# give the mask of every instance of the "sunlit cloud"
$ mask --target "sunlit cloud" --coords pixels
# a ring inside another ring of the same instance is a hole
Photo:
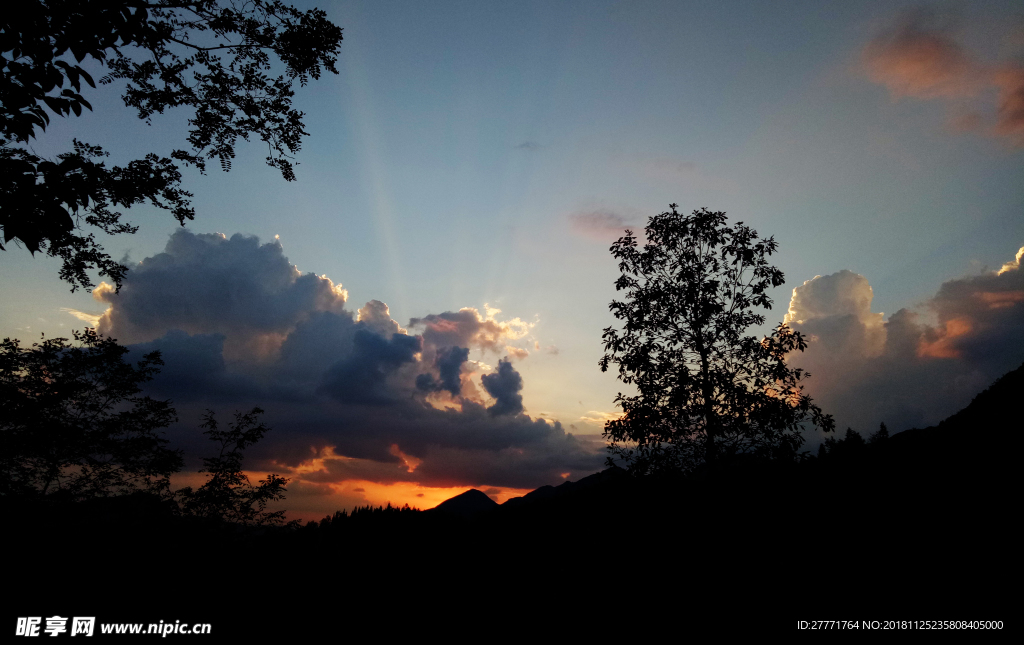
[[[973,329],[970,319],[957,318],[945,321],[942,329],[929,334],[922,338],[916,352],[919,357],[940,358],[959,358],[961,353],[955,346],[956,339],[970,333]],[[929,337],[934,336],[934,341]]]
[[[506,352],[509,357],[514,358],[521,360],[527,358],[529,355],[529,351],[525,349],[511,346],[506,346],[505,349]]]
[[[377,300],[371,300],[365,304],[363,308],[358,309],[356,318],[357,322],[361,322],[371,329],[382,335],[396,333],[403,334],[407,334],[407,330],[402,328],[390,315],[390,310],[387,304]]]
[[[866,278],[848,271],[812,279],[794,290],[786,320],[811,339],[806,352],[790,354],[790,363],[812,373],[806,390],[842,426],[849,425],[864,432],[871,432],[883,421],[895,430],[932,424],[966,405],[972,396],[1024,360],[1024,272],[1019,267],[1019,259],[1005,264],[1000,270],[948,281],[917,310],[902,309],[883,322],[881,313],[871,312],[871,290]],[[923,321],[930,317],[937,321],[933,325]]]
[[[433,314],[420,318],[412,318],[409,323],[410,329],[421,330],[425,341],[437,347],[466,347],[497,352],[502,352],[506,346],[505,340],[517,340],[527,335],[536,323],[526,322],[517,317],[501,321],[495,317],[502,311],[485,305],[486,316],[482,316],[477,309],[468,307],[455,312],[446,312],[439,314]]]
[[[102,314],[91,314],[74,309],[73,308],[61,307],[60,311],[67,313],[76,318],[86,323],[90,327],[94,328],[97,326]]]
[[[857,344],[856,349],[847,347],[843,351],[854,351],[865,356],[874,356],[881,352],[885,341],[883,322],[884,313],[871,313],[871,304],[874,296],[873,291],[865,277],[847,270],[827,276],[817,276],[793,290],[788,311],[784,318],[783,323],[801,325],[808,333],[832,338],[833,334],[827,333],[838,325],[857,329],[860,333],[855,335],[843,334],[844,342]]]
[[[894,97],[910,97],[926,98],[972,96],[984,86],[976,73],[978,67],[963,51],[950,34],[942,31],[928,28],[917,18],[902,23],[887,33],[877,36],[863,50],[863,60],[868,78],[887,87]]]
[[[602,426],[609,421],[616,420],[622,417],[622,412],[616,412],[590,411],[578,418],[581,421],[599,424]]]
[[[1024,247],[1021,247],[1016,254],[1014,259],[1003,264],[997,274],[1001,275],[1007,272],[1012,271],[1019,270],[1021,266],[1021,262],[1024,257]]]
[[[949,30],[929,24],[929,16],[918,12],[872,40],[862,51],[863,71],[871,81],[886,86],[894,99],[909,97],[924,99],[940,99],[950,103],[949,129],[955,132],[984,132],[1002,139],[1015,146],[1024,146],[1024,67],[1015,62],[985,63],[966,53]],[[983,97],[996,94],[995,104],[989,107],[994,113],[991,123],[975,109],[964,111],[963,101],[978,96]]]

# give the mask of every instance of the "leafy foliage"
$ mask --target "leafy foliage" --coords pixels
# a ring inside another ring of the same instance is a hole
[[[267,163],[289,180],[295,180],[293,161],[305,134],[301,113],[292,106],[293,84],[318,79],[325,70],[334,73],[342,32],[319,9],[302,12],[275,0],[28,0],[0,18],[0,103],[0,224],[4,231],[4,244],[17,239],[33,252],[41,250],[65,260],[60,276],[75,288],[93,286],[85,271],[96,267],[119,287],[125,270],[107,256],[92,236],[73,235],[80,209],[90,211],[84,222],[108,233],[134,233],[134,227],[119,223],[120,213],[108,209],[111,203],[125,207],[146,201],[170,210],[182,224],[193,216],[188,193],[181,190],[176,160],[204,171],[208,160],[218,159],[223,170],[229,170],[238,138],[258,137],[268,145]],[[125,82],[124,102],[146,121],[169,108],[184,107],[194,110],[187,139],[191,150],[173,150],[168,158],[153,155],[110,170],[91,160],[103,154],[98,147],[78,143],[56,163],[45,162],[21,147],[51,122],[47,110],[62,117],[93,108],[82,94],[83,82],[95,90],[97,81],[80,65],[87,58],[110,70],[98,83]],[[284,64],[284,74],[271,76],[272,54]]]
[[[141,384],[151,379],[163,363],[158,352],[149,353],[134,367],[123,359],[128,350],[88,329],[74,334],[78,347],[61,338],[50,339],[23,349],[17,340],[5,339],[0,347],[0,434],[3,438],[0,456],[0,490],[3,494],[56,496],[77,500],[143,491],[166,494],[169,488],[169,476],[183,465],[180,453],[166,448],[167,441],[157,432],[177,419],[170,402],[139,396]]]
[[[203,416],[204,434],[221,446],[218,455],[204,460],[204,472],[210,473],[210,479],[196,490],[187,487],[177,491],[184,514],[244,525],[279,525],[284,523],[284,511],[267,512],[267,504],[284,498],[286,479],[274,474],[254,485],[242,470],[243,450],[259,441],[270,429],[257,419],[264,412],[257,407],[246,413],[236,412],[234,422],[228,424],[228,430],[220,430],[212,410]]]
[[[793,457],[803,442],[799,432],[807,422],[830,432],[834,422],[803,394],[800,382],[810,374],[786,365],[786,354],[807,347],[803,336],[782,323],[764,339],[743,335],[748,327],[766,322],[754,308],[772,308],[767,291],[784,283],[784,274],[767,261],[778,247],[773,238],[762,239],[744,224],[728,225],[725,213],[702,209],[687,217],[677,212],[675,203],[670,211],[650,218],[646,230],[646,244],[641,248],[630,230],[609,249],[618,260],[621,273],[615,289],[626,292],[626,299],[610,303],[610,310],[623,324],[622,331],[610,326],[603,333],[605,354],[600,361],[602,371],[617,363],[620,380],[637,388],[637,395],[618,394],[616,400],[624,415],[606,424],[604,435],[610,442],[609,464],[621,459],[635,473],[685,470],[735,454],[748,453],[777,457]]]
[[[60,277],[71,284],[73,292],[79,287],[91,288],[92,282],[86,272],[87,268],[98,268],[101,276],[106,276],[119,286],[128,269],[104,253],[93,234],[78,235],[82,221],[108,234],[135,233],[137,227],[121,222],[122,213],[111,209],[148,202],[159,208],[170,210],[180,223],[193,219],[194,211],[189,204],[191,194],[180,189],[181,174],[171,159],[151,154],[124,167],[107,168],[100,159],[108,154],[99,147],[74,141],[74,151],[59,155],[57,162],[47,161],[21,148],[0,146],[0,224],[4,232],[4,244],[18,238],[32,253],[42,250],[63,260]]]

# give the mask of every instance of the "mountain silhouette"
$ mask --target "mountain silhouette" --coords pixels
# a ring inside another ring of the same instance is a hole
[[[498,507],[497,503],[484,493],[476,489],[470,490],[449,499],[435,507],[430,511],[468,518],[492,510]]]
[[[980,429],[987,428],[994,438],[1001,438],[1012,419],[1016,419],[1020,424],[1021,395],[1024,391],[1024,363],[1020,367],[1004,375],[988,388],[976,396],[968,406],[939,423],[938,427],[939,431],[957,431],[972,427]]]
[[[501,505],[503,509],[508,508],[519,508],[543,500],[559,499],[577,496],[587,491],[591,491],[597,488],[606,487],[627,478],[628,474],[621,468],[614,466],[605,470],[592,474],[574,482],[567,481],[557,486],[546,485],[538,488],[520,497],[511,498]]]
[[[915,463],[920,469],[934,472],[944,468],[964,476],[978,476],[984,479],[1006,473],[993,470],[1010,467],[1010,461],[1017,456],[1016,450],[1007,449],[1015,443],[1011,438],[1012,428],[1020,425],[1021,394],[1024,390],[1024,363],[1016,369],[1004,375],[975,397],[969,405],[934,426],[910,429],[894,434],[886,447],[888,459]]]

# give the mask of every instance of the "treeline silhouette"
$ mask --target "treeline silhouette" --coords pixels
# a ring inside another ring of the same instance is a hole
[[[630,602],[657,608],[670,600],[679,616],[714,616],[731,612],[731,625],[793,633],[796,619],[1009,620],[1011,596],[995,583],[1006,577],[1015,542],[1017,451],[1009,448],[1009,435],[1019,424],[1018,398],[1024,384],[1024,364],[978,395],[969,406],[935,426],[889,434],[884,425],[866,439],[852,430],[825,443],[816,456],[786,462],[740,456],[686,474],[634,477],[615,467],[558,487],[546,486],[500,505],[474,490],[426,512],[407,506],[362,506],[298,526],[247,526],[183,516],[158,497],[143,493],[60,506],[3,497],[11,551],[32,564],[34,573],[17,605],[45,612],[94,610],[100,615],[138,621],[147,616],[203,619],[240,633],[265,630],[309,616],[380,615],[410,592],[417,600],[402,615],[424,618],[459,600],[461,613],[485,612],[494,604],[523,602],[563,608]],[[76,571],[87,571],[87,587],[52,585]]]

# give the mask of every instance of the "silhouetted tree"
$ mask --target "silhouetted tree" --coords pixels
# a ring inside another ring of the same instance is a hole
[[[884,422],[882,422],[878,431],[870,435],[868,442],[871,444],[875,444],[884,441],[889,438],[890,435]]]
[[[167,494],[170,475],[183,465],[180,453],[166,447],[167,442],[158,431],[177,419],[170,402],[139,395],[141,384],[151,379],[163,364],[158,351],[146,355],[134,366],[124,360],[127,349],[87,328],[83,333],[74,332],[75,345],[62,338],[50,339],[23,349],[17,340],[5,339],[0,347],[0,490],[3,494],[57,496],[72,500],[142,491]]]
[[[701,209],[688,216],[680,214],[673,203],[670,211],[650,218],[646,228],[646,244],[641,248],[631,230],[612,245],[611,254],[618,259],[621,275],[615,289],[626,292],[625,301],[613,301],[609,307],[624,329],[606,328],[603,335],[605,354],[599,363],[603,372],[613,363],[618,365],[619,379],[639,390],[636,395],[617,394],[624,416],[606,423],[604,435],[610,442],[609,464],[621,459],[633,473],[688,469],[738,452],[792,457],[803,441],[799,431],[808,423],[830,432],[834,422],[802,393],[801,380],[810,375],[787,365],[786,354],[806,347],[805,337],[782,323],[764,339],[743,335],[748,326],[764,324],[766,318],[753,309],[772,307],[767,291],[784,283],[782,272],[767,262],[778,246],[773,238],[763,239],[744,224],[728,225],[725,213]]]
[[[819,450],[819,456],[828,455],[834,455],[840,442],[834,436],[830,436],[823,442]]]
[[[849,449],[854,450],[858,449],[866,445],[864,440],[860,433],[848,427],[843,440],[842,443],[846,445]]]
[[[263,410],[255,408],[246,413],[236,412],[234,422],[229,422],[227,430],[220,430],[212,410],[204,414],[202,426],[209,438],[220,446],[217,456],[204,459],[204,469],[199,472],[209,472],[210,479],[197,490],[187,486],[177,492],[184,514],[244,525],[279,525],[284,523],[284,511],[266,511],[267,503],[284,499],[286,479],[273,474],[253,485],[242,469],[243,451],[261,439],[270,429],[258,420]]]
[[[76,289],[94,286],[86,271],[95,268],[119,287],[128,268],[110,258],[83,224],[110,234],[133,233],[137,228],[120,221],[122,213],[115,210],[146,202],[169,211],[182,224],[195,216],[176,161],[205,170],[207,160],[217,159],[224,170],[230,169],[237,140],[257,136],[268,145],[267,163],[280,171],[286,180],[295,180],[292,160],[305,133],[301,113],[292,107],[293,85],[319,78],[324,69],[333,73],[343,32],[319,10],[301,12],[277,0],[25,0],[3,12],[0,24],[0,228],[4,231],[0,251],[13,240],[63,260],[60,277]],[[76,141],[72,149],[49,162],[30,151],[25,145],[50,122],[48,111],[64,117],[93,108],[82,94],[83,82],[95,90],[97,81],[80,65],[86,58],[110,71],[98,81],[101,85],[125,81],[124,103],[146,121],[174,106],[191,108],[189,150],[172,150],[169,157],[152,154],[121,167],[107,168],[102,160],[107,154],[100,147]],[[285,74],[273,77],[270,53],[283,63]]]

